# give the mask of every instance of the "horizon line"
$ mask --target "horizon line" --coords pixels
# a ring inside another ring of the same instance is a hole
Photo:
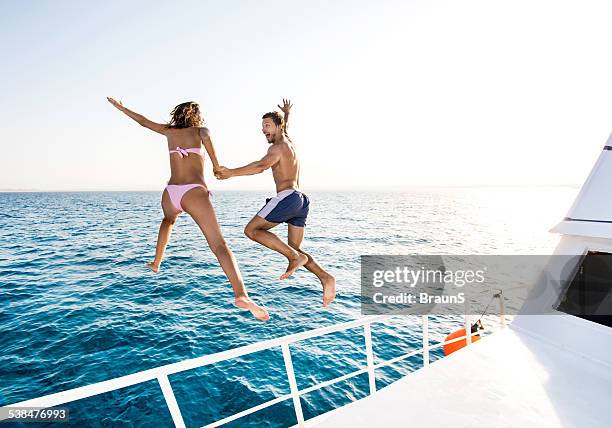
[[[455,185],[432,185],[424,184],[422,185],[386,185],[378,186],[374,185],[354,186],[342,186],[326,188],[317,187],[301,189],[305,191],[354,191],[365,190],[369,191],[382,190],[397,190],[427,188],[527,188],[538,188],[555,187],[560,188],[564,187],[575,188],[579,188],[580,184],[477,184]],[[157,189],[117,189],[113,188],[105,189],[98,188],[80,189],[47,189],[27,188],[23,189],[15,188],[0,188],[0,193],[40,193],[81,192],[163,192],[163,190]],[[215,192],[242,192],[269,191],[274,190],[267,188],[246,188],[242,189],[223,189],[215,190]]]

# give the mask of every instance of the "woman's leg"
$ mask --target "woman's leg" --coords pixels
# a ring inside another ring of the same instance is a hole
[[[171,232],[178,216],[180,213],[171,202],[167,190],[164,190],[162,197],[162,208],[164,215],[164,217],[160,225],[157,241],[155,259],[151,262],[147,263],[147,265],[152,271],[156,273],[158,272],[163,259],[166,247],[170,239]]]
[[[253,315],[258,319],[265,320],[269,319],[269,315],[265,309],[257,305],[249,298],[241,275],[233,253],[227,244],[223,236],[207,191],[201,188],[194,188],[186,193],[182,199],[181,204],[184,209],[194,220],[198,224],[206,239],[210,248],[218,260],[233,289],[235,297],[235,303],[238,307],[250,310]]]

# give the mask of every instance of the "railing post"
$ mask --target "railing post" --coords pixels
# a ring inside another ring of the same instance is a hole
[[[291,394],[293,401],[298,427],[302,428],[305,427],[305,423],[298,389],[294,371],[290,352],[288,343],[283,343],[281,346],[284,360],[289,383]]]
[[[428,366],[430,361],[429,354],[429,343],[428,320],[428,315],[422,315],[422,344],[423,362],[424,366]]]
[[[363,327],[364,327],[364,332],[366,352],[366,357],[367,363],[370,394],[374,394],[376,391],[375,373],[374,364],[372,344],[371,329],[370,323],[366,323]]]
[[[170,411],[175,427],[180,428],[184,428],[186,427],[181,414],[180,409],[177,402],[167,375],[163,375],[158,377],[158,381],[162,390],[167,405]]]
[[[465,320],[466,342],[466,346],[470,345],[472,343],[471,328],[471,317],[469,313],[469,303],[466,297],[465,304]]]
[[[506,326],[505,311],[505,307],[503,291],[501,289],[498,295],[500,300],[500,320],[501,328],[505,328]]]

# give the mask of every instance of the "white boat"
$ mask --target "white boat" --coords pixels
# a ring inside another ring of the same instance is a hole
[[[504,296],[499,296],[501,329],[471,344],[471,318],[466,315],[467,346],[430,364],[429,352],[445,343],[430,344],[427,314],[415,319],[422,323],[423,347],[408,354],[375,364],[372,349],[371,324],[386,320],[390,316],[369,316],[353,321],[249,345],[168,365],[10,405],[3,408],[18,407],[48,408],[151,380],[158,380],[175,425],[183,428],[185,424],[168,378],[172,374],[268,349],[277,349],[283,354],[290,391],[286,394],[208,425],[216,427],[286,400],[292,400],[298,427],[517,427],[612,427],[612,415],[607,412],[612,396],[612,331],[608,317],[592,318],[567,314],[560,310],[559,294],[566,293],[540,281],[533,285],[526,305],[507,327],[503,308]],[[612,255],[612,200],[609,196],[607,183],[612,183],[612,141],[611,137],[565,219],[551,231],[562,235],[555,254],[579,256],[564,259],[576,264],[572,269],[550,262],[549,271],[559,275],[576,275],[592,253]],[[352,373],[299,390],[293,370],[291,346],[299,341],[359,326],[363,327],[367,365]],[[367,372],[370,396],[305,421],[299,396]],[[376,391],[375,370],[416,355],[423,354],[424,367],[380,390]],[[609,299],[608,287],[599,297],[603,300]],[[574,278],[567,277],[568,284],[576,284]],[[608,280],[612,284],[612,269]]]
[[[559,310],[559,296],[568,291],[556,289],[544,280],[535,284],[525,305],[509,326],[408,376],[365,398],[311,421],[310,425],[318,427],[406,427],[525,427],[612,427],[612,410],[608,407],[612,402],[612,327],[609,310],[596,317],[570,315]],[[561,257],[552,258],[547,268],[550,274],[564,280],[561,284],[571,287],[577,283],[573,276],[578,274],[593,255],[612,254],[612,199],[610,191],[612,180],[612,140],[611,136],[565,219],[550,231],[561,234],[560,242],[553,253]],[[607,303],[610,309],[612,270],[604,266],[598,274],[604,276],[605,289],[596,296],[598,305]]]

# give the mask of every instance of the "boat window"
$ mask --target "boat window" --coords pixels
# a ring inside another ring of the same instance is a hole
[[[612,254],[601,252],[588,252],[582,260],[571,283],[562,296],[556,310],[610,327],[612,327]]]

